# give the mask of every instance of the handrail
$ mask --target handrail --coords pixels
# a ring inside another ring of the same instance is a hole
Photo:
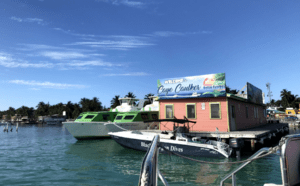
[[[154,137],[154,138],[152,141],[151,146],[149,147],[145,157],[143,161],[141,170],[139,182],[139,186],[147,186],[151,185],[156,186],[157,184],[157,170],[158,152],[158,144],[160,140],[160,136],[158,135]]]
[[[222,179],[220,183],[220,186],[223,186],[225,180],[226,180],[230,177],[232,177],[232,186],[236,186],[236,178],[235,174],[240,170],[251,162],[253,162],[249,160],[249,161],[244,163],[237,168]],[[265,153],[269,152],[269,148],[262,148],[253,155],[247,159],[252,159],[257,157],[264,153]]]
[[[157,186],[157,179],[158,175],[159,177],[165,186],[169,186],[167,182],[163,176],[160,172],[158,168],[158,161],[159,149],[160,137],[161,136],[157,135],[153,138],[151,145],[148,149],[143,161],[141,170],[139,182],[139,186]]]

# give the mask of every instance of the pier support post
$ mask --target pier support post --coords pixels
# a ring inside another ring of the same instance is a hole
[[[255,149],[255,140],[253,139],[251,139],[251,150],[254,151]]]
[[[236,156],[237,160],[240,160],[241,154],[241,148],[237,148],[236,151]]]

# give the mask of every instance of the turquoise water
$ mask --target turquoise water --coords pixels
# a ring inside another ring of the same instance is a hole
[[[138,184],[141,163],[146,152],[142,152],[124,148],[110,139],[85,141],[78,141],[62,126],[24,125],[19,127],[19,132],[14,131],[5,134],[1,128],[0,137],[0,185],[77,185],[92,186],[96,185],[111,186],[130,186]],[[178,186],[185,185],[218,185],[221,179],[238,165],[212,165],[196,163],[173,156],[163,155],[159,155],[159,162],[160,170],[167,180],[169,184]],[[262,159],[258,160],[250,164],[237,174],[237,179],[238,185],[262,185],[265,183],[281,183],[281,177],[278,156],[273,155]],[[200,158],[204,160],[224,161],[219,159]],[[299,133],[299,129],[295,130],[291,130],[290,133]],[[159,186],[163,184],[159,180]]]

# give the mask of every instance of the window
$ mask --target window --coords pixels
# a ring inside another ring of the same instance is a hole
[[[91,119],[95,117],[95,115],[88,115],[83,119]]]
[[[186,113],[187,117],[188,118],[195,119],[196,117],[196,104],[194,103],[190,104],[186,104],[186,109],[187,115]]]
[[[157,114],[152,114],[152,119],[154,120],[158,120],[158,118]]]
[[[292,112],[288,111],[288,114],[292,114]]]
[[[221,119],[221,111],[220,104],[219,102],[217,103],[210,103],[210,118],[213,119]]]
[[[149,113],[142,113],[141,116],[143,120],[148,120],[149,119],[148,114]]]
[[[248,106],[246,106],[246,118],[248,118]]]
[[[109,120],[109,116],[110,115],[106,114],[101,115],[103,116],[103,120]]]
[[[134,115],[127,115],[127,117],[126,115],[124,119],[127,120],[135,118],[134,117]]]
[[[124,117],[122,116],[118,116],[117,115],[116,120],[120,120]]]
[[[169,119],[174,117],[174,114],[173,105],[165,105],[165,115],[166,119]]]
[[[77,119],[81,119],[82,117],[83,116],[78,116]]]

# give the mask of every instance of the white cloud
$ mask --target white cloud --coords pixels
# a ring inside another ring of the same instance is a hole
[[[76,88],[80,89],[82,88],[86,88],[88,87],[84,85],[72,84],[64,84],[60,83],[44,82],[31,81],[19,80],[12,80],[7,82],[9,83],[21,85],[35,86],[37,87],[46,88],[61,89]]]
[[[28,67],[35,68],[51,68],[55,65],[52,63],[44,63],[46,62],[38,63],[30,63],[26,61],[22,60],[23,61],[14,59],[9,55],[4,53],[0,53],[0,66],[3,66],[9,68],[15,68],[19,67],[24,68],[30,68]]]
[[[55,30],[60,31],[64,33],[69,34],[76,36],[85,37],[96,37],[96,35],[90,34],[82,34],[74,33],[74,31],[69,30],[65,30],[61,28],[52,28]]]
[[[47,24],[42,20],[44,19],[36,18],[26,18],[24,19],[16,17],[14,17],[14,16],[9,19],[20,22],[24,22],[35,23],[43,25]]]
[[[37,91],[41,89],[39,88],[30,88],[30,90],[34,90]]]
[[[14,17],[11,17],[11,19],[16,21],[20,22],[24,21],[20,18]]]
[[[26,50],[24,51],[33,50],[51,50],[49,49],[54,50],[62,50],[66,48],[60,47],[56,47],[48,45],[32,44],[18,44],[19,46],[23,46],[23,48],[18,48],[18,50]]]
[[[135,72],[133,73],[128,73],[120,74],[122,73],[118,74],[104,74],[101,76],[145,76],[150,75],[150,74],[142,72]]]
[[[83,45],[92,47],[97,48],[113,49],[118,50],[126,50],[136,48],[140,48],[142,47],[154,45],[154,44],[144,41],[137,39],[124,39],[120,40],[106,40],[90,42],[76,42],[69,45]]]
[[[158,32],[154,32],[153,35],[156,36],[164,37],[177,36],[182,36],[186,34],[178,32],[164,31],[156,31]]]
[[[67,59],[81,58],[85,58],[88,57],[84,54],[77,52],[64,52],[48,51],[43,51],[45,52],[41,52],[40,55],[51,58],[52,59],[58,60]]]
[[[34,63],[30,63],[26,61],[12,58],[11,56],[5,53],[0,53],[0,66],[3,66],[9,68],[58,68],[61,70],[67,70],[79,68],[82,69],[87,68],[93,66],[109,67],[118,66],[123,66],[123,64],[112,63],[110,62],[105,62],[101,60],[91,60],[83,61],[73,60],[72,62],[64,63],[50,63],[46,62]],[[52,55],[52,58],[59,59],[66,59],[66,56],[62,57],[60,56],[62,55]],[[68,58],[74,57],[77,55],[69,55]],[[83,56],[78,55],[81,57]]]
[[[101,2],[110,3],[114,5],[123,5],[136,8],[141,8],[146,4],[139,1],[135,1],[123,0],[96,0],[97,2]]]
[[[70,63],[59,63],[64,66],[64,65],[67,66],[76,67],[91,66],[102,66],[106,67],[119,66],[124,66],[121,64],[116,64],[108,62],[104,62],[100,60],[97,60],[93,61],[85,61],[75,62],[77,61]]]
[[[190,32],[181,32],[165,31],[158,31],[156,32],[152,33],[154,34],[150,34],[147,36],[152,36],[165,37],[180,36],[192,35],[197,34],[209,34],[213,33],[210,31],[206,31]]]

